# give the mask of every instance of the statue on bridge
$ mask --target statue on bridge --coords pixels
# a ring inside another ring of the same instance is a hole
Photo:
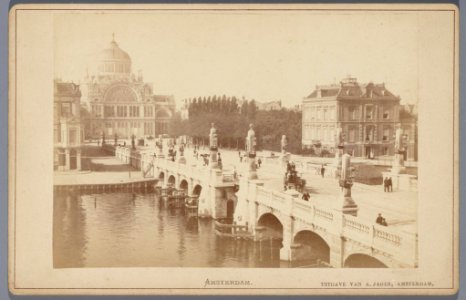
[[[246,150],[249,158],[255,158],[256,156],[256,139],[255,132],[253,128],[253,124],[250,124],[249,127],[248,133],[246,139]]]
[[[186,164],[186,160],[184,156],[184,144],[182,143],[181,142],[178,148],[179,154],[178,159],[178,163],[182,164]]]
[[[218,142],[217,131],[214,123],[211,123],[211,126],[209,136],[209,142],[210,150],[215,151],[219,150],[218,149]]]
[[[281,142],[281,152],[282,154],[286,154],[286,152],[288,144],[287,140],[286,135],[282,135]]]
[[[289,154],[287,154],[287,149],[288,143],[286,135],[282,135],[281,142],[281,151],[280,156],[282,167],[282,168],[286,168],[289,160]]]
[[[246,139],[246,148],[247,156],[249,160],[249,164],[248,177],[250,179],[257,179],[257,168],[255,160],[256,154],[256,145],[257,143],[255,133],[253,128],[253,124],[250,124]]]
[[[213,169],[219,168],[217,156],[218,150],[218,140],[217,131],[214,123],[211,123],[211,126],[209,136],[210,159],[209,166]]]
[[[162,158],[164,157],[163,152],[163,142],[162,135],[159,135],[156,141],[155,142],[156,150],[156,154],[158,158]]]
[[[351,166],[351,156],[346,153],[342,155],[341,161],[339,185],[340,185],[342,192],[340,197],[341,201],[338,202],[338,210],[342,210],[343,213],[352,215],[357,216],[358,207],[352,198],[351,194],[351,190],[353,183],[353,169]]]

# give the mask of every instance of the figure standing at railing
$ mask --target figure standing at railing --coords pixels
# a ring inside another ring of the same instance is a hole
[[[308,191],[305,191],[303,194],[302,199],[306,201],[309,201],[310,197],[310,195]]]
[[[249,160],[249,164],[248,177],[250,179],[257,179],[256,162],[255,163],[256,151],[256,138],[255,133],[253,128],[253,124],[249,124],[249,129],[246,139],[246,144],[247,156]]]

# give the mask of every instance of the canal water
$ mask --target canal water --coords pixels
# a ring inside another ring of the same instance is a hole
[[[216,237],[212,219],[201,219],[186,215],[183,209],[164,208],[164,202],[155,193],[123,193],[80,194],[75,192],[55,193],[54,200],[53,244],[53,259],[55,268],[97,267],[225,267],[234,268],[253,267],[257,268],[306,267],[323,267],[317,265],[317,260],[307,261],[292,264],[279,260],[280,241],[255,242]]]

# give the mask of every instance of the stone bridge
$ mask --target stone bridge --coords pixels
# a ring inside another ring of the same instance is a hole
[[[217,218],[234,217],[234,221],[239,225],[247,225],[249,231],[257,235],[263,234],[264,227],[282,239],[282,246],[279,259],[291,261],[308,259],[316,256],[333,267],[369,267],[414,268],[418,263],[417,235],[366,221],[360,218],[343,213],[340,207],[320,206],[301,199],[298,193],[291,191],[284,192],[266,189],[260,180],[250,180],[246,177],[240,177],[239,182],[230,174],[225,173],[220,170],[207,167],[192,166],[154,157],[152,152],[132,154],[129,148],[117,147],[116,156],[151,176],[159,179],[159,184],[164,186],[171,185],[179,189],[187,190],[189,195],[199,195],[199,216]],[[239,191],[235,190],[235,184],[239,186]]]
[[[154,177],[158,179],[158,185],[164,187],[171,186],[180,190],[185,190],[187,195],[192,196],[198,196],[198,204],[199,202],[198,214],[200,217],[225,218],[232,218],[236,204],[235,186],[236,182],[233,173],[224,172],[219,169],[213,169],[206,166],[194,166],[183,163],[174,162],[168,159],[160,158],[156,158],[153,151],[131,151],[131,149],[126,147],[116,147],[115,155],[122,161],[125,162],[142,171],[145,177]]]
[[[302,200],[297,193],[273,191],[264,188],[261,181],[241,178],[238,196],[238,204],[235,210],[235,221],[239,224],[248,224],[249,230],[255,232],[257,227],[268,226],[282,234],[282,246],[279,257],[283,260],[299,260],[312,257],[319,251],[319,258],[334,267],[381,267],[398,268],[417,267],[417,235],[392,228],[365,221],[360,218],[345,214],[337,208],[318,206],[310,202]]]

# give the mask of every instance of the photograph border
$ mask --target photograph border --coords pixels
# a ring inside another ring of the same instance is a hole
[[[10,82],[9,133],[9,202],[10,206],[9,211],[9,252],[14,256],[9,259],[10,266],[9,273],[15,277],[10,278],[10,292],[22,294],[21,290],[51,291],[78,290],[87,294],[86,290],[95,291],[118,291],[114,294],[121,294],[120,290],[131,294],[136,290],[148,291],[161,290],[169,290],[169,292],[160,294],[184,295],[188,293],[178,293],[177,290],[211,290],[224,290],[233,292],[227,294],[243,294],[247,295],[249,290],[264,290],[265,288],[153,288],[23,288],[15,286],[16,280],[16,257],[15,253],[16,243],[16,214],[15,199],[17,187],[16,182],[16,169],[17,165],[15,152],[17,148],[17,142],[16,130],[18,121],[16,107],[17,96],[16,89],[16,70],[10,69],[10,76],[14,73],[14,81]],[[445,290],[447,295],[456,293],[458,286],[458,267],[457,263],[458,257],[458,206],[459,202],[457,185],[459,164],[457,166],[458,155],[456,151],[459,144],[458,132],[455,132],[459,114],[457,108],[459,96],[457,87],[458,77],[458,51],[458,31],[458,9],[450,3],[444,6],[450,5],[451,9],[389,9],[385,8],[363,9],[351,9],[317,8],[311,9],[275,8],[266,10],[310,10],[333,11],[337,10],[354,11],[450,11],[454,13],[454,21],[453,28],[455,37],[453,41],[454,56],[453,67],[454,71],[453,92],[454,97],[453,106],[453,163],[453,195],[455,199],[453,203],[452,223],[454,229],[452,233],[454,254],[452,258],[452,288],[396,288],[390,289],[389,294],[397,294],[395,291],[402,291],[398,294],[405,295],[404,291],[417,290]],[[102,10],[102,8],[79,9],[59,8],[26,8],[37,5],[20,4],[12,7],[10,11],[10,22],[14,21],[15,26],[10,26],[10,43],[17,45],[16,13],[21,10],[84,10],[88,11],[97,10]],[[348,289],[334,288],[324,288],[328,291],[333,291],[338,294],[358,294],[355,290],[388,290],[385,288],[351,288],[349,293],[346,293]],[[122,8],[107,8],[103,10],[114,10],[118,11],[125,10],[196,10],[198,9],[168,9],[128,8],[134,4],[122,4]],[[322,288],[288,288],[285,290],[322,290]],[[247,10],[265,10],[262,8],[233,9],[229,8],[225,10],[243,11]],[[283,291],[283,288],[266,288],[271,290]],[[16,66],[15,62],[10,58],[10,66]],[[218,8],[212,9],[201,8],[198,10],[219,10]],[[328,294],[328,292],[321,293],[317,292],[312,295]],[[16,47],[14,47],[14,57],[16,61]],[[411,7],[414,4],[406,4]],[[211,292],[205,293],[201,294],[212,294]],[[47,6],[43,4],[38,7]]]

